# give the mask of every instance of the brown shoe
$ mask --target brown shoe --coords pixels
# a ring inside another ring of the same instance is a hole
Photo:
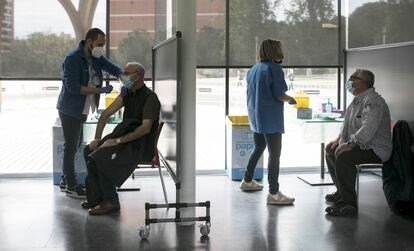
[[[89,210],[89,214],[92,215],[102,215],[111,213],[116,212],[120,210],[120,206],[118,201],[118,203],[110,202],[102,202],[97,206],[90,209]]]

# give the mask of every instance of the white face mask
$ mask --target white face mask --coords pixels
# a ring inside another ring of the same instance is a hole
[[[348,80],[345,85],[346,90],[352,94],[354,94],[352,93],[356,90],[355,89],[353,86],[353,82],[352,80]]]
[[[104,52],[104,48],[102,47],[94,47],[92,50],[92,56],[96,58],[100,58],[103,54]]]

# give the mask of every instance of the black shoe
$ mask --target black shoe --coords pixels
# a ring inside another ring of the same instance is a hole
[[[60,181],[59,186],[61,192],[65,192],[66,188],[66,183],[63,176],[62,176]]]
[[[340,197],[338,192],[336,191],[335,193],[329,194],[326,195],[325,198],[326,201],[331,203],[335,203],[339,201]]]
[[[69,197],[81,199],[86,199],[86,190],[80,186],[78,185],[76,185],[72,187],[67,187],[65,191],[67,196]]]
[[[358,211],[358,210],[355,206],[347,204],[340,202],[342,203],[338,203],[332,206],[327,207],[325,210],[328,215],[334,216],[338,216],[353,215],[357,213]]]

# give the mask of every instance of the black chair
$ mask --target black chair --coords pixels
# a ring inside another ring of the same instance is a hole
[[[157,145],[160,134],[164,124],[164,122],[160,120],[156,135],[154,143],[153,154],[154,158],[150,161],[146,161],[138,162],[137,165],[136,169],[149,168],[158,168],[159,173],[163,191],[164,197],[166,204],[168,204],[168,201],[167,194],[163,177],[161,170],[160,160]],[[138,191],[141,189],[137,188],[118,188],[118,191]],[[131,176],[133,180],[135,177],[134,172]]]

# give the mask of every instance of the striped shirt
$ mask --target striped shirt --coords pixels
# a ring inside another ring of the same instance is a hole
[[[376,92],[374,88],[369,88],[355,97],[347,109],[345,115],[340,137],[340,144],[350,141],[364,150],[372,149],[379,158],[384,162],[390,158],[392,150],[391,125],[390,118],[390,111],[384,99]]]

